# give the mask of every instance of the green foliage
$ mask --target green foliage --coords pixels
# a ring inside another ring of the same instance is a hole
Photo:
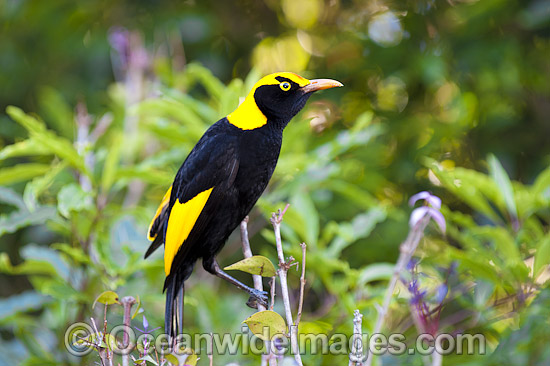
[[[63,333],[74,322],[103,316],[104,306],[91,307],[100,293],[140,295],[140,305],[133,313],[133,326],[146,313],[153,328],[163,325],[163,264],[159,254],[143,261],[148,223],[180,164],[208,126],[231,111],[261,75],[274,69],[296,71],[307,77],[331,77],[346,84],[336,92],[315,95],[285,131],[283,149],[271,184],[251,215],[252,249],[271,263],[276,261],[273,234],[264,218],[290,202],[281,228],[285,253],[301,259],[300,241],[307,244],[307,284],[300,333],[352,334],[352,310],[362,310],[364,331],[371,331],[401,243],[408,231],[406,200],[417,191],[432,189],[443,201],[442,211],[447,221],[447,236],[429,232],[418,249],[419,284],[433,310],[438,289],[446,289],[436,331],[481,333],[487,337],[488,355],[444,355],[444,365],[483,364],[544,364],[548,362],[547,332],[550,249],[550,149],[548,142],[548,16],[542,1],[398,2],[328,2],[318,1],[250,2],[226,2],[118,2],[81,5],[77,2],[0,2],[0,18],[4,26],[0,38],[0,103],[12,104],[0,118],[0,290],[0,354],[12,364],[73,364],[98,362],[97,352],[79,360],[66,354]],[[187,287],[185,328],[191,333],[236,332],[251,313],[244,305],[246,296],[196,270]],[[383,331],[417,335],[411,314],[410,274],[404,274]],[[422,364],[420,355],[376,357],[377,365]],[[305,364],[347,364],[346,355],[304,355]],[[232,238],[220,256],[220,263],[234,263],[243,258]],[[257,362],[252,356],[214,355],[215,364]],[[120,25],[127,27],[127,50],[108,42]],[[112,305],[108,324],[121,323],[121,306]],[[289,271],[290,288],[299,288],[299,272]],[[392,28],[376,32],[383,19],[393,19]],[[203,352],[198,365],[208,364]]]

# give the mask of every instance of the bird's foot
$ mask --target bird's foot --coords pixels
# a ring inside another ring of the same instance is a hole
[[[268,306],[268,293],[265,291],[261,291],[254,289],[250,292],[250,296],[246,304],[250,307],[256,309],[258,308],[258,305],[263,305],[266,309]]]

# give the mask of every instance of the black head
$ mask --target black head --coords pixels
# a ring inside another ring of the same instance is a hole
[[[266,76],[256,83],[252,90],[243,103],[232,113],[228,116],[228,120],[233,124],[242,129],[252,129],[260,127],[264,125],[269,121],[284,126],[303,108],[308,99],[314,91],[343,86],[340,82],[329,79],[324,79],[308,80],[296,74],[287,72],[271,74]]]

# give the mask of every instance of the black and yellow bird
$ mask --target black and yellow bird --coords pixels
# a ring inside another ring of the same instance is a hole
[[[148,236],[152,243],[145,255],[146,258],[163,243],[165,248],[164,252],[166,304],[165,323],[166,332],[171,336],[177,335],[182,327],[184,283],[191,274],[196,261],[202,257],[203,267],[209,272],[230,282],[249,293],[252,300],[267,305],[267,294],[249,287],[225,273],[219,266],[215,258],[232,232],[251,210],[265,189],[277,164],[282,142],[283,130],[292,118],[301,110],[312,93],[319,90],[343,86],[340,82],[328,79],[308,80],[294,73],[283,72],[268,75],[259,80],[239,107],[232,113],[216,122],[207,130],[185,160],[177,173],[173,183],[166,193],[149,227]]]

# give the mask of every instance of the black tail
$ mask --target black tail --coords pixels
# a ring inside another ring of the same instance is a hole
[[[164,243],[164,239],[163,235],[158,234],[155,238],[146,252],[144,256],[145,259],[150,255],[159,247]]]
[[[167,276],[165,284],[166,294],[165,317],[165,331],[169,336],[173,343],[175,337],[183,331],[184,298],[185,289],[183,280],[179,285],[175,277],[177,276]]]

